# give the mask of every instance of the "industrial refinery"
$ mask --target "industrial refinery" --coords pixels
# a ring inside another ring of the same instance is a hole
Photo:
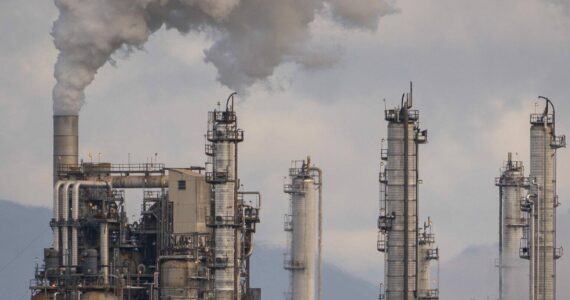
[[[244,141],[244,131],[238,127],[238,118],[234,108],[234,93],[227,100],[224,108],[209,112],[205,151],[208,159],[204,167],[171,168],[159,163],[127,164],[99,163],[87,163],[78,160],[79,133],[79,117],[71,115],[54,115],[54,176],[53,217],[50,223],[53,233],[53,246],[44,250],[44,265],[37,269],[31,287],[33,300],[71,300],[202,299],[231,300],[244,299],[253,300],[261,298],[261,290],[250,287],[250,258],[253,254],[253,236],[260,219],[261,196],[259,192],[241,190],[238,174],[238,144]],[[126,189],[139,189],[144,193],[139,220],[128,220],[125,208],[125,193]]]
[[[246,140],[244,132],[239,126],[233,93],[216,109],[208,113],[204,151],[207,158],[204,166],[168,167],[158,162],[118,164],[107,162],[85,162],[79,158],[79,115],[54,115],[53,120],[53,179],[52,246],[43,250],[43,263],[37,266],[30,287],[33,300],[261,300],[262,290],[251,285],[251,275],[257,270],[251,259],[255,254],[254,236],[261,221],[262,196],[260,192],[243,190],[238,171],[238,145]],[[566,137],[556,133],[556,115],[554,105],[548,98],[539,97],[545,104],[543,112],[530,115],[530,172],[526,175],[524,162],[510,152],[495,183],[499,190],[499,217],[498,300],[556,300],[556,262],[564,254],[556,239],[556,209],[560,204],[556,190],[557,150],[566,147]],[[428,131],[420,128],[420,111],[414,108],[412,84],[409,91],[403,95],[399,106],[384,111],[388,137],[380,142],[380,204],[377,222],[377,250],[384,254],[383,275],[378,300],[440,300],[440,254],[431,217],[423,217],[420,208],[420,146],[428,143]],[[282,292],[285,300],[323,300],[323,217],[323,172],[309,157],[292,161],[282,190],[288,197],[288,209],[284,216],[284,241],[283,268],[288,274],[288,288]],[[126,210],[127,190],[139,190],[143,196],[139,219],[128,219]]]

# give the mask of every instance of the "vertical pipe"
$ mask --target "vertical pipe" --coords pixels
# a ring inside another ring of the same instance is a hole
[[[317,236],[318,241],[317,260],[317,268],[318,272],[317,276],[318,280],[317,290],[318,300],[322,300],[323,293],[322,289],[323,283],[323,265],[322,260],[323,262],[322,255],[322,236],[323,230],[322,226],[323,206],[322,198],[323,180],[322,169],[315,167],[311,167],[310,170],[316,171],[318,175],[319,180],[318,189],[319,196],[318,197],[318,238]]]
[[[106,186],[110,191],[111,185],[104,181],[75,181],[73,186],[72,195],[72,204],[71,208],[72,214],[72,219],[73,223],[71,229],[71,239],[72,243],[71,250],[71,263],[74,267],[78,265],[78,234],[76,224],[79,218],[79,191],[82,186]]]
[[[240,300],[242,290],[240,293],[240,265],[238,259],[240,259],[241,254],[240,243],[239,230],[239,226],[235,226],[234,231],[234,264],[233,262],[234,270],[234,300]],[[233,159],[234,177],[234,188],[233,193],[234,205],[234,219],[239,215],[238,204],[238,190],[239,188],[237,180],[238,168],[238,145],[234,143],[234,155]],[[250,292],[247,289],[245,292],[246,293]],[[232,108],[233,110],[233,103]]]
[[[60,190],[65,182],[63,181],[57,181],[54,187],[53,211],[53,218],[54,224],[52,229],[53,231],[53,247],[56,252],[60,250],[60,238],[59,232],[60,230],[59,223],[61,219],[60,216],[60,210],[61,203],[60,196]]]
[[[108,223],[100,223],[100,253],[101,267],[103,279],[103,284],[108,286],[109,282],[109,257],[108,234]]]
[[[404,128],[404,198],[404,268],[404,300],[409,300],[409,231],[409,164],[409,129],[408,125],[409,121],[408,105],[407,101],[402,109],[403,114]]]
[[[57,210],[58,217],[55,224],[59,224],[59,221],[64,221],[64,226],[53,229],[54,248],[61,249],[62,265],[68,266],[68,228],[67,224],[69,213],[69,209],[68,205],[69,201],[68,195],[70,183],[65,183],[62,196],[58,193],[61,186],[57,184],[59,176],[58,171],[61,165],[78,165],[78,116],[74,115],[66,116],[61,116],[55,115],[53,118],[53,172],[54,194],[54,216]],[[58,242],[61,237],[61,248]],[[57,200],[55,198],[57,193]]]
[[[61,246],[62,264],[64,266],[68,266],[69,262],[69,246],[68,248],[69,238],[68,234],[69,230],[68,222],[69,216],[69,189],[73,184],[72,180],[65,183],[63,188],[62,203],[60,213],[61,218],[64,224],[61,228],[61,240],[62,248]]]
[[[501,185],[499,188],[499,267],[498,265],[499,271],[499,300],[504,300],[503,287],[503,188]]]

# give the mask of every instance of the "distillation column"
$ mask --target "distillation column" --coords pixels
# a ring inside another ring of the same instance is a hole
[[[530,266],[531,277],[530,300],[556,300],[556,265],[555,260],[561,257],[562,253],[561,248],[556,247],[556,208],[559,204],[556,192],[556,154],[558,149],[566,146],[565,136],[556,136],[555,129],[555,109],[551,101],[546,98],[540,97],[546,101],[546,106],[543,114],[531,114],[530,144],[531,162],[529,178],[532,182],[531,187],[531,207],[529,233],[529,244],[527,250]],[[548,112],[552,107],[552,113]]]
[[[419,145],[427,142],[427,131],[419,130],[419,111],[411,110],[412,104],[412,98],[411,93],[403,96],[401,108],[385,110],[385,118],[388,123],[388,148],[382,150],[382,159],[386,161],[386,165],[381,170],[380,178],[382,190],[381,195],[380,214],[378,222],[379,231],[378,250],[385,253],[385,292],[381,297],[390,300],[407,300],[416,299],[417,295],[418,225],[418,203],[417,199],[418,185],[418,161],[417,157]]]
[[[237,144],[243,140],[243,131],[237,128],[237,118],[233,108],[233,102],[230,107],[230,96],[225,111],[214,111],[209,113],[209,127],[207,138],[213,150],[212,167],[212,172],[207,172],[206,180],[213,185],[214,211],[214,220],[210,222],[214,229],[214,247],[215,251],[214,264],[214,291],[216,300],[236,300],[241,298],[239,266],[241,262],[239,261],[241,245],[239,245],[238,226],[237,179]]]
[[[297,300],[313,300],[321,297],[320,287],[321,283],[321,228],[321,200],[322,174],[319,169],[312,166],[309,158],[305,161],[296,161],[289,172],[290,182],[285,185],[284,192],[290,194],[290,212],[285,217],[285,229],[288,233],[288,248],[284,264],[284,268],[290,272],[290,299]],[[317,200],[317,187],[319,195]]]
[[[499,178],[496,178],[496,184],[500,190],[500,214],[499,218],[500,228],[500,233],[499,250],[500,252],[498,265],[499,271],[500,300],[516,300],[528,298],[528,290],[521,288],[528,280],[528,263],[523,260],[519,257],[519,252],[520,242],[523,237],[523,232],[525,225],[524,215],[520,208],[521,200],[527,195],[528,187],[528,178],[524,178],[524,167],[522,161],[513,161],[512,156],[509,152],[507,161]]]
[[[428,218],[428,222],[424,223],[423,228],[419,228],[418,252],[418,300],[435,300],[439,299],[439,278],[432,275],[433,265],[434,262],[438,263],[437,268],[437,275],[439,272],[439,248],[436,247],[435,240],[435,235],[432,231],[432,223],[430,218]]]

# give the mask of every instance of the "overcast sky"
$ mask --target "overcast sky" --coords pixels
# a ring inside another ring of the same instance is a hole
[[[383,118],[384,98],[388,107],[397,105],[410,80],[414,81],[415,107],[421,111],[421,126],[429,131],[429,144],[421,147],[421,219],[432,216],[443,260],[449,260],[468,245],[497,243],[498,192],[494,182],[507,152],[511,151],[528,164],[528,115],[534,111],[538,94],[550,97],[557,107],[558,133],[570,133],[570,0],[397,0],[399,12],[382,18],[377,32],[347,30],[321,16],[312,25],[312,33],[318,43],[339,49],[343,59],[326,70],[306,71],[293,64],[282,64],[268,80],[254,85],[239,101],[237,111],[246,139],[240,146],[240,175],[246,189],[262,191],[264,197],[262,221],[257,238],[258,242],[279,246],[285,242],[282,218],[287,209],[287,197],[281,190],[291,160],[309,156],[325,171],[325,257],[340,267],[373,283],[380,282],[383,257],[376,250],[376,223],[379,198],[378,176],[380,139],[386,136],[386,124]],[[117,66],[105,65],[86,91],[87,97],[80,119],[80,155],[88,161],[88,153],[102,153],[102,160],[116,162],[137,161],[144,162],[157,152],[161,161],[173,166],[202,165],[206,158],[203,154],[207,112],[231,92],[216,81],[217,73],[212,65],[204,62],[204,51],[212,42],[208,37],[198,34],[181,35],[174,31],[161,30],[152,36],[145,48],[126,57],[116,55]],[[50,207],[51,199],[53,66],[57,55],[49,33],[58,13],[50,0],[3,0],[0,7],[0,197],[21,203]],[[566,211],[570,189],[565,183],[570,177],[569,154],[562,150],[559,156],[559,191],[562,210]]]

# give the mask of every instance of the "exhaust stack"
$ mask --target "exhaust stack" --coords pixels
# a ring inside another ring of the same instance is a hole
[[[53,175],[54,183],[57,182],[59,166],[64,165],[78,165],[78,159],[78,116],[76,115],[54,115],[54,140]]]

